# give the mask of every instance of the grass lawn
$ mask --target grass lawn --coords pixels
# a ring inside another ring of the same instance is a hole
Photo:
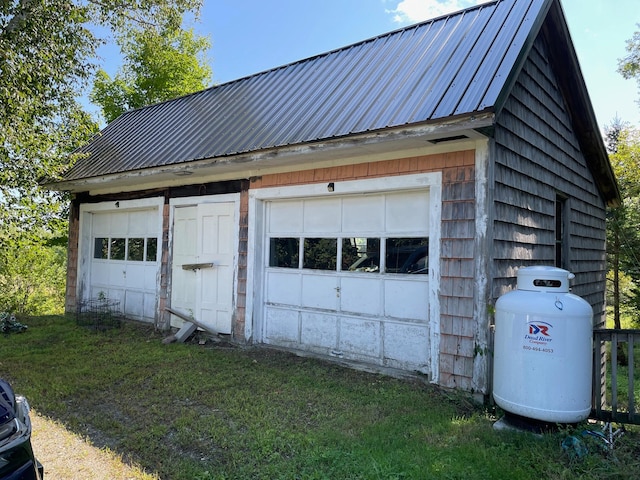
[[[629,384],[629,359],[625,358],[625,362],[617,365],[617,407],[618,412],[629,412],[629,394],[632,393],[634,407],[637,412],[640,405],[640,345],[634,345],[632,370],[633,376],[633,384],[634,390],[630,393]],[[611,377],[612,373],[610,352],[608,352],[607,361],[607,409],[612,403],[612,394],[611,396],[612,381]],[[626,356],[629,343],[625,342],[621,344],[623,350]]]
[[[98,447],[108,449],[164,480],[258,479],[540,479],[640,478],[640,435],[633,429],[619,440],[613,453],[602,453],[595,443],[589,454],[577,461],[564,452],[560,445],[568,435],[581,432],[585,425],[544,435],[541,439],[528,434],[494,431],[495,411],[471,403],[465,396],[438,389],[419,380],[409,381],[349,369],[330,363],[266,349],[236,347],[224,344],[162,344],[163,335],[142,324],[126,323],[119,329],[97,332],[77,325],[72,317],[52,316],[22,319],[29,327],[25,333],[0,336],[0,375],[12,382],[16,391],[27,396],[34,409],[88,439]]]

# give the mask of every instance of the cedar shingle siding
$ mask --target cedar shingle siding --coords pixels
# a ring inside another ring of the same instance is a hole
[[[520,266],[535,265],[553,265],[555,258],[555,202],[557,194],[566,195],[569,221],[567,261],[565,268],[576,274],[572,291],[593,305],[595,318],[601,320],[604,314],[604,295],[606,270],[605,251],[605,205],[598,192],[572,126],[570,115],[549,62],[547,44],[538,38],[504,108],[497,119],[495,133],[495,173],[493,233],[493,266],[491,296],[493,300],[515,286],[515,269]]]

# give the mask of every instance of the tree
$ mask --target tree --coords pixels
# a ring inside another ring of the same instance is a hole
[[[619,59],[618,67],[618,71],[624,78],[628,79],[635,78],[638,83],[639,90],[640,88],[640,29],[634,33],[632,38],[627,41],[626,49],[628,53],[628,55],[621,59]],[[640,24],[636,25],[640,28]]]
[[[0,287],[3,291],[0,308],[18,308],[26,313],[34,311],[43,302],[32,295],[50,295],[51,290],[26,287],[56,285],[58,280],[45,276],[60,275],[60,269],[41,270],[35,266],[43,262],[65,263],[56,246],[64,242],[66,233],[66,200],[64,195],[43,190],[39,182],[46,178],[55,179],[74,162],[69,153],[96,132],[96,124],[77,101],[97,69],[96,50],[105,41],[95,36],[93,26],[103,27],[117,39],[141,25],[157,29],[178,28],[186,11],[193,11],[197,17],[202,0],[135,0],[128,2],[117,0],[2,0],[0,4],[0,226]],[[32,297],[9,300],[3,294],[10,291],[31,293]]]
[[[624,315],[635,319],[640,311],[640,248],[640,133],[631,129],[617,120],[607,130],[607,143],[610,153],[609,157],[620,188],[622,199],[622,205],[609,211],[607,218],[607,237],[610,288],[608,294],[609,302],[613,306],[614,328],[621,328],[621,319]]]
[[[121,39],[121,48],[125,63],[113,79],[103,70],[99,71],[90,97],[92,101],[100,106],[106,121],[110,122],[128,110],[171,99],[206,88],[211,80],[212,71],[207,62],[204,54],[211,47],[208,38],[195,35],[192,29],[187,30],[171,28],[160,30],[146,28],[133,30]]]
[[[56,178],[74,160],[67,154],[96,131],[96,125],[76,101],[96,70],[96,50],[104,41],[95,36],[90,25],[106,27],[116,39],[124,37],[129,31],[142,25],[150,29],[179,29],[185,11],[199,12],[201,0],[135,0],[131,2],[116,0],[5,0],[0,3],[0,192],[1,220],[4,225],[11,224],[16,228],[6,229],[0,237],[0,249],[7,236],[34,232],[32,223],[49,229],[48,220],[61,215],[59,198],[40,189],[37,181],[43,178]]]

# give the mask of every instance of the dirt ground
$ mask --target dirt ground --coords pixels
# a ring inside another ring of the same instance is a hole
[[[145,473],[140,469],[126,464],[113,452],[96,448],[91,443],[79,436],[66,430],[64,426],[46,417],[41,416],[34,409],[30,413],[33,428],[32,437],[32,445],[36,456],[45,468],[44,480],[157,480],[157,477]]]

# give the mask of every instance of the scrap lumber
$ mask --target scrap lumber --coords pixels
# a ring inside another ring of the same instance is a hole
[[[182,319],[184,322],[181,328],[174,334],[164,339],[163,343],[167,344],[169,343],[178,342],[182,343],[194,333],[197,328],[204,330],[214,335],[218,335],[219,332],[204,324],[198,321],[191,315],[171,307],[166,307],[165,310],[170,313]]]

